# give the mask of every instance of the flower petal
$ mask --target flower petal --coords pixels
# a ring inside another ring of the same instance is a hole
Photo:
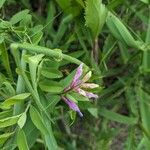
[[[91,89],[99,87],[99,85],[98,84],[90,83],[84,83],[80,85],[80,87],[85,88],[90,88]]]
[[[77,89],[75,89],[75,91],[84,96],[89,98],[93,98],[97,99],[98,97],[99,96],[95,94],[90,92],[85,91],[79,88]]]
[[[77,112],[80,116],[81,117],[83,117],[83,115],[80,110],[77,104],[74,102],[70,100],[63,96],[62,97],[62,98],[64,101],[69,107],[71,109]]]
[[[75,89],[75,91],[82,95],[86,97],[86,92],[83,90],[79,88]]]
[[[84,83],[89,80],[92,74],[92,72],[90,71],[83,77],[82,82]]]
[[[79,78],[81,77],[83,70],[83,64],[82,62],[78,68],[77,67],[76,73],[71,84],[71,87],[78,85],[80,82]]]
[[[86,96],[89,98],[93,98],[97,99],[98,97],[99,96],[95,94],[90,92],[86,92]]]

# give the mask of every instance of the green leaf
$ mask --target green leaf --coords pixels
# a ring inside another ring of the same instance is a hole
[[[24,19],[20,21],[20,26],[23,27],[29,27],[31,25],[32,21],[32,16],[29,14],[28,14],[23,18]]]
[[[87,97],[83,96],[78,93],[74,92],[69,92],[66,96],[70,99],[76,102],[79,101],[89,101],[89,99]]]
[[[23,102],[21,101],[29,97],[30,95],[30,93],[22,93],[24,94],[19,94],[9,98],[5,100],[2,104],[4,107],[8,107],[15,104],[19,102]]]
[[[150,2],[149,0],[139,0],[142,2],[146,4],[149,4]]]
[[[3,21],[1,22],[0,23],[0,29],[6,29],[11,27],[11,23],[7,21]],[[4,36],[5,34],[7,39],[7,36],[5,33]],[[2,36],[3,34],[0,35]],[[2,43],[2,38],[1,41]],[[3,38],[4,40],[4,37]]]
[[[124,116],[112,111],[110,111],[104,108],[101,108],[99,111],[100,115],[103,116],[108,119],[122,123],[126,124],[133,125],[137,124],[138,120],[138,118],[136,118]]]
[[[119,43],[119,47],[121,54],[122,59],[125,65],[127,63],[130,57],[129,51],[127,47],[127,46],[120,42]]]
[[[1,8],[4,4],[6,1],[7,0],[0,0],[0,10]]]
[[[55,93],[61,93],[63,90],[64,89],[61,84],[55,81],[48,81],[47,80],[40,82],[39,85],[42,90],[46,92]]]
[[[72,121],[70,125],[70,126],[75,122],[76,116],[76,112],[72,110],[70,110],[69,113],[70,117]]]
[[[64,76],[63,75],[62,72],[56,69],[49,68],[51,69],[47,68],[42,68],[41,74],[45,77],[48,78],[52,78],[52,79],[56,78],[60,78]]]
[[[120,19],[119,19],[114,15],[110,12],[109,11],[106,22],[109,29],[115,38],[116,38],[120,41],[129,46],[137,48],[138,47],[137,43],[132,36],[128,30],[125,26],[121,21]]]
[[[36,140],[38,137],[40,133],[40,131],[36,128],[31,119],[30,114],[28,114],[26,122],[23,128],[24,131],[26,135],[28,145],[30,146],[28,147],[32,147],[36,141]],[[32,136],[32,141],[31,139]]]
[[[135,95],[134,90],[132,87],[127,86],[126,88],[125,95],[127,100],[128,108],[130,112],[133,116],[138,116],[138,108],[137,110],[138,106],[138,102]]]
[[[30,11],[26,9],[24,10],[23,10],[19,12],[13,16],[12,17],[10,20],[11,25],[12,24],[15,24],[19,22],[24,19],[24,15],[25,17],[29,12]]]
[[[55,16],[56,12],[55,1],[49,1],[47,10],[47,14],[46,21],[47,27],[45,29],[46,33],[50,35],[54,34],[54,28],[53,23],[55,22],[52,21]]]
[[[35,35],[43,30],[43,25],[38,25],[36,26],[35,26],[28,30],[31,32],[30,38],[31,36],[31,38],[34,37],[34,35]]]
[[[43,32],[41,31],[35,34],[34,33],[34,37],[33,35],[31,41],[32,39],[32,43],[37,44],[39,43],[43,36]]]
[[[150,51],[149,50],[147,51],[143,51],[143,55],[142,64],[140,68],[142,72],[150,72],[150,60],[149,62],[150,58]],[[150,15],[149,17],[148,24],[148,28],[147,29],[145,43],[149,44],[150,42]]]
[[[0,44],[4,42],[4,38],[1,34],[0,39]],[[0,50],[0,56],[2,52]],[[1,25],[1,22],[0,24]],[[0,27],[1,29],[1,26]]]
[[[136,88],[135,91],[136,89],[137,98],[139,102],[139,106],[141,119],[141,124],[144,135],[144,144],[146,148],[146,149],[150,149],[150,141],[149,143],[150,137],[150,117],[149,119],[150,111],[149,107],[150,103],[150,95],[147,93],[141,88],[142,84],[140,81],[138,88],[137,86]],[[146,135],[145,133],[146,130]]]
[[[9,133],[5,133],[0,135],[0,144],[4,144],[7,139],[15,133],[13,132]]]
[[[94,37],[94,40],[97,36],[98,38],[98,36],[101,31],[106,19],[107,13],[107,8],[106,10],[105,5],[103,5],[101,0],[87,0],[86,3],[85,11],[85,15],[86,25],[91,29],[93,37]]]
[[[0,120],[0,128],[2,128],[10,126],[16,124],[18,122],[20,115],[15,116],[11,117],[10,117],[3,119]]]
[[[2,119],[10,116],[11,114],[12,116],[12,110],[6,110],[8,111],[4,111],[0,112],[0,119]]]
[[[82,8],[80,4],[77,2],[73,0],[56,0],[56,1],[61,8],[62,8],[64,12],[68,14],[73,14],[71,15],[75,16],[79,15]]]
[[[38,65],[42,59],[44,55],[43,54],[39,54],[39,55],[32,56],[28,58],[29,64],[30,74],[32,83],[35,89],[37,86],[37,71]]]
[[[45,115],[42,115],[42,117],[44,121],[46,127],[49,133],[46,135],[45,134],[45,138],[46,144],[49,150],[58,150],[58,148],[57,143],[52,130],[51,122],[48,118],[47,119]]]
[[[70,73],[68,74],[70,75],[68,75],[63,79],[59,82],[63,85],[64,88],[68,87],[71,83],[75,74],[76,70],[75,70]]]
[[[149,133],[150,135],[150,117],[149,119],[150,111],[149,107],[150,103],[150,95],[149,95],[140,88],[142,87],[137,87],[136,90],[137,97],[139,101],[140,107],[139,105],[140,109],[141,119],[143,125]]]
[[[19,127],[22,129],[26,122],[27,117],[26,112],[24,112],[19,119],[17,123],[18,123]]]
[[[19,150],[29,150],[28,144],[27,143],[26,136],[23,130],[21,128],[18,132],[17,137],[17,143]],[[31,138],[31,140],[32,140],[32,139]]]
[[[70,0],[56,0],[56,1],[63,10],[67,9],[68,7],[69,9],[70,4]]]
[[[51,150],[51,149],[53,150],[57,149],[56,150],[58,149],[57,146],[56,140],[55,140],[52,129],[51,124],[52,119],[47,117],[44,113],[41,113],[40,115],[40,119],[41,121],[39,122],[42,122],[42,126],[41,123],[36,122],[34,124],[37,123],[40,127],[38,127],[37,128],[39,129],[44,136],[41,137],[44,137],[44,141],[46,142],[46,146]],[[45,95],[41,93],[41,97],[40,95],[41,101],[45,101],[46,99],[46,102],[43,103],[45,103],[47,107],[44,109],[47,110],[48,113],[50,113],[49,108],[52,112],[54,110],[52,110],[56,103],[54,105],[54,102],[51,106],[49,105],[47,101],[52,101],[50,100],[53,99],[58,102],[57,100],[61,99],[60,98],[59,96],[55,95],[50,96],[51,99],[47,99],[49,98],[45,97]],[[43,128],[45,128],[45,129],[47,131],[43,131],[43,134],[42,132]],[[38,120],[36,118],[38,117],[34,118],[36,119],[36,121]],[[41,129],[42,127],[41,131],[40,129],[41,126]],[[46,132],[46,134],[44,134],[45,132]],[[50,106],[50,108],[48,107]]]
[[[112,2],[111,0],[107,6],[107,9],[108,7],[110,11],[110,9],[113,10],[117,7],[120,7],[118,6],[122,4],[123,5],[124,0],[112,0]]]
[[[76,103],[78,103],[78,101],[69,93],[67,93],[66,96],[69,100],[71,100]]]
[[[88,110],[90,113],[92,115],[96,118],[98,118],[98,109],[96,108],[88,108]]]
[[[9,59],[7,50],[4,42],[0,43],[0,50],[2,62],[7,72],[7,73],[11,79],[12,80],[13,80],[12,73],[11,71]]]
[[[60,24],[56,34],[54,37],[53,42],[53,46],[56,47],[62,39],[62,38],[65,34],[67,32],[68,24],[72,21],[73,17],[72,15],[69,15],[64,18],[63,19]]]
[[[49,133],[44,123],[40,114],[35,107],[31,106],[30,109],[30,113],[31,119],[33,123],[37,128],[38,129],[39,129],[42,134],[45,135],[49,134]]]
[[[47,68],[58,69],[60,64],[60,62],[49,59],[44,59],[43,62],[42,68],[43,66],[43,68]]]
[[[84,1],[82,0],[76,0],[82,7],[86,7],[84,5]]]
[[[47,98],[47,105],[45,109],[51,111],[49,112],[53,112],[57,103],[60,101],[61,97],[57,95],[53,95],[49,94]]]
[[[15,90],[11,84],[10,82],[6,81],[5,81],[1,84],[3,85],[3,89],[5,93],[6,95],[7,93],[7,97],[11,97],[11,96],[15,95]]]
[[[143,51],[143,54],[142,63],[140,67],[140,71],[144,73],[149,72],[150,72],[150,51]]]

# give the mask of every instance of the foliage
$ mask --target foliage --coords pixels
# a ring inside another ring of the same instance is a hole
[[[150,66],[150,0],[144,0],[134,1],[126,0],[109,0],[105,1],[99,0],[40,0],[36,1],[22,0],[1,0],[0,3],[0,94],[0,149],[9,150],[17,149],[21,150],[36,149],[46,149],[50,150],[65,149],[119,149],[138,150],[145,149],[150,150],[150,122],[149,118],[150,112],[150,94],[149,90],[150,86],[149,80]],[[71,87],[78,71],[80,77],[73,83],[83,82],[87,74],[92,72],[92,77],[88,80],[94,87],[96,83],[100,86],[92,89],[86,88],[82,91],[78,92],[79,88]],[[87,91],[91,94],[99,95],[98,99],[91,101],[87,95]],[[82,72],[79,73],[79,68],[84,63]],[[80,113],[80,117],[76,112]]]

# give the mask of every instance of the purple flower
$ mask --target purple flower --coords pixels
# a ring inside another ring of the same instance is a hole
[[[81,64],[77,69],[76,73],[70,85],[70,86],[65,89],[65,92],[67,92],[67,91],[72,89],[73,90],[76,92],[77,92],[82,95],[89,98],[98,98],[98,95],[92,93],[85,90],[86,89],[91,89],[99,87],[99,85],[98,84],[90,83],[84,83],[90,79],[92,73],[91,72],[90,70],[82,79],[80,79],[82,75],[83,71],[83,64]]]
[[[78,85],[81,81],[80,82],[80,77],[82,74],[83,70],[82,67],[83,69],[83,64],[81,64],[77,69],[76,73],[71,83],[71,86],[69,87],[74,87]]]
[[[78,89],[75,89],[75,91],[84,96],[89,98],[93,98],[97,99],[98,97],[99,96],[90,92],[85,91],[80,88],[76,88]]]
[[[99,87],[99,85],[92,83],[84,83],[87,82],[90,78],[92,73],[91,72],[90,70],[81,80],[81,77],[83,73],[83,62],[77,69],[74,77],[73,78],[73,79],[70,85],[64,89],[64,91],[65,93],[71,90],[72,90],[88,98],[93,98],[97,99],[98,97],[99,96],[95,94],[90,92],[86,91],[86,89],[91,89]],[[77,112],[78,112],[78,114],[82,117],[83,115],[80,110],[76,103],[69,99],[63,96],[62,97],[62,98],[65,102],[70,108],[71,109]]]
[[[71,109],[77,112],[80,116],[81,117],[83,117],[83,115],[80,110],[77,104],[74,102],[70,100],[63,96],[62,97],[62,98],[64,101],[70,108]]]

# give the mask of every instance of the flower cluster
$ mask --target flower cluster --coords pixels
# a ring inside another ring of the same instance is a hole
[[[68,87],[64,89],[65,94],[66,93],[71,90],[80,94],[88,98],[93,98],[97,99],[98,97],[99,96],[95,94],[87,91],[84,89],[91,89],[99,87],[99,85],[92,83],[85,83],[90,79],[91,75],[91,71],[89,71],[81,80],[81,77],[83,73],[83,64],[79,64],[81,65],[78,67],[71,83]],[[62,98],[64,101],[70,108],[71,109],[75,111],[82,117],[83,115],[80,110],[77,104],[73,101],[64,96],[62,96]]]

